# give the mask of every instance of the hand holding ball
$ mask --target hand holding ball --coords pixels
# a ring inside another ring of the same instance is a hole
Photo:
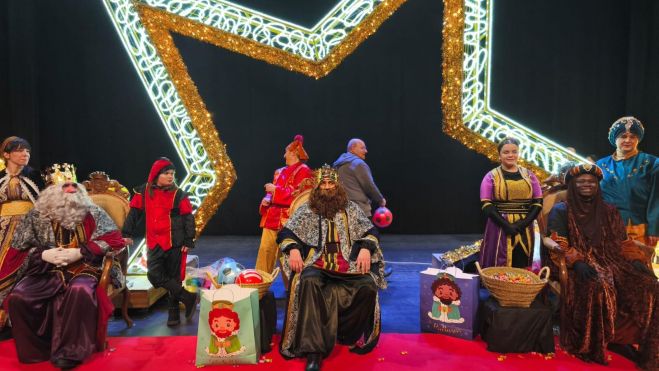
[[[373,223],[380,228],[386,228],[391,224],[393,220],[393,216],[390,210],[384,206],[378,208],[374,213],[372,219]]]

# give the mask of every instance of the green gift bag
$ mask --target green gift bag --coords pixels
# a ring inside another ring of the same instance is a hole
[[[233,285],[225,285],[219,289],[203,290],[201,296],[196,352],[196,366],[231,364],[257,364],[260,356],[260,322],[258,290],[245,288]]]

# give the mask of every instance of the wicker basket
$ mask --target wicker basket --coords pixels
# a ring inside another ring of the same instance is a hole
[[[258,270],[257,271],[263,278],[263,282],[254,284],[239,284],[240,287],[247,288],[253,288],[258,290],[259,298],[260,300],[269,289],[271,285],[277,277],[280,271],[280,267],[276,267],[271,274],[264,271]],[[220,287],[224,286],[218,283],[215,277],[212,277],[207,271],[207,275],[212,282],[214,287],[217,289],[222,288]]]
[[[541,269],[538,275],[530,271],[524,269],[508,267],[490,267],[482,269],[476,261],[476,266],[484,285],[496,299],[502,307],[521,307],[528,308],[531,304],[539,292],[544,288],[547,283],[549,274],[549,267],[546,266]],[[532,283],[510,282],[499,280],[492,276],[498,273],[512,273],[522,275],[531,279]],[[542,275],[544,271],[545,275],[543,279]]]

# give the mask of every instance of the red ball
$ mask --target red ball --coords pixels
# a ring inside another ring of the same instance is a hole
[[[384,207],[379,207],[374,213],[372,220],[375,225],[381,228],[387,227],[391,224],[393,220],[393,216],[391,212],[388,208]]]
[[[246,269],[242,271],[237,277],[235,281],[236,284],[255,284],[263,282],[263,278],[259,272],[253,269]]]

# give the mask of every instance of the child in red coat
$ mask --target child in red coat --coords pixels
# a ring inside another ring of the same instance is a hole
[[[131,208],[122,230],[123,236],[130,239],[139,234],[141,221],[145,219],[146,241],[148,249],[147,255],[148,279],[154,287],[162,287],[168,290],[169,296],[169,314],[167,325],[174,326],[180,324],[179,301],[185,305],[185,316],[188,320],[192,317],[199,299],[197,295],[186,290],[182,286],[181,268],[186,262],[181,258],[186,255],[188,250],[194,248],[195,226],[192,206],[187,194],[175,185],[175,168],[172,162],[166,158],[160,158],[154,162],[148,177],[148,182],[136,190],[130,204]]]

